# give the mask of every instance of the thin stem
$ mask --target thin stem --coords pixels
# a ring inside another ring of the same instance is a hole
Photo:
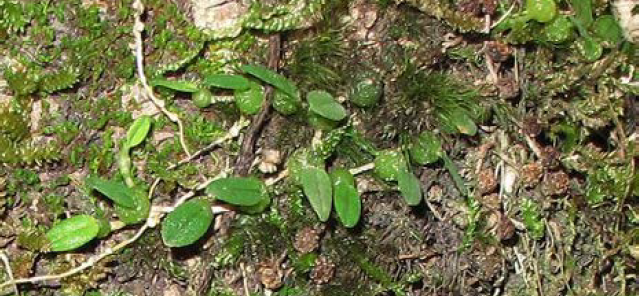
[[[185,140],[183,123],[182,122],[178,115],[168,110],[165,106],[165,102],[155,97],[152,89],[148,83],[144,71],[144,59],[143,48],[142,33],[144,30],[144,24],[141,20],[141,16],[144,11],[144,6],[141,0],[137,0],[133,3],[133,7],[136,12],[135,17],[135,23],[133,27],[133,33],[135,40],[135,52],[138,76],[147,96],[158,109],[173,122],[178,125],[180,142],[183,149],[187,156],[191,155]]]

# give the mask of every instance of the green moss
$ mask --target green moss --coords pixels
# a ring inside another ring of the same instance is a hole
[[[468,15],[453,7],[448,1],[426,0],[396,0],[396,2],[407,2],[423,12],[446,22],[454,28],[462,32],[467,32],[471,31],[476,32],[480,32],[484,30],[485,24],[483,19]]]
[[[296,43],[291,50],[292,55],[286,69],[289,77],[293,78],[301,89],[313,90],[314,89],[322,89],[331,92],[335,92],[343,84],[344,78],[343,70],[346,64],[346,49],[343,43],[344,37],[342,31],[335,29],[313,35]]]

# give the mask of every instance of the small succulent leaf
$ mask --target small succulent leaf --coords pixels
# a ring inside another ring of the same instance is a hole
[[[418,164],[423,165],[429,164],[438,161],[441,157],[443,153],[442,144],[440,140],[434,132],[428,131],[423,131],[420,135],[414,138],[409,149],[410,156],[412,161]]]
[[[250,85],[250,81],[246,78],[240,75],[220,74],[213,74],[205,77],[203,83],[205,85],[210,87],[214,87],[223,89],[240,90],[245,90],[249,89]]]
[[[526,12],[528,17],[542,23],[547,23],[554,19],[557,14],[557,6],[554,0],[526,0]],[[579,0],[582,1],[591,1],[589,0]]]
[[[375,173],[381,178],[386,181],[396,181],[400,171],[405,170],[407,166],[406,161],[400,150],[389,149],[379,152],[374,161],[375,169]]]
[[[289,175],[294,184],[301,185],[301,174],[304,169],[308,167],[325,167],[324,160],[317,156],[310,149],[306,148],[300,148],[292,153],[289,157],[287,161],[286,166],[289,172]]]
[[[312,167],[307,167],[301,171],[300,176],[303,191],[309,200],[312,207],[317,214],[320,221],[324,222],[327,221],[330,215],[332,204],[332,184],[329,176],[323,169]]]
[[[335,121],[339,121],[343,119],[347,116],[347,112],[345,108],[334,99],[332,95],[325,91],[317,90],[316,91],[312,91],[307,94],[307,100],[309,104],[309,109],[313,112],[326,118]]]
[[[212,103],[213,99],[213,96],[210,90],[203,88],[195,92],[192,96],[192,101],[195,106],[199,108],[205,108],[209,107]]]
[[[253,177],[231,177],[214,181],[207,187],[206,192],[217,199],[233,205],[244,206],[253,206],[259,203],[263,200],[263,196],[268,194],[264,183],[258,179]]]
[[[236,90],[234,93],[235,98],[235,102],[239,110],[243,113],[249,115],[253,115],[259,112],[263,103],[265,96],[262,86],[258,84],[254,83],[249,89],[245,90]]]
[[[128,225],[133,225],[145,221],[148,217],[150,209],[150,202],[146,193],[139,189],[134,188],[133,191],[134,192],[133,199],[134,203],[134,207],[124,207],[116,204],[114,208],[116,213],[122,222]]]
[[[573,35],[574,30],[574,26],[568,17],[564,16],[559,16],[551,22],[545,25],[542,31],[542,35],[545,40],[557,44],[564,42],[570,39]]]
[[[361,199],[357,190],[354,185],[353,175],[344,169],[333,170],[331,177],[333,183],[334,201],[336,212],[340,220],[346,228],[351,228],[358,224],[361,214]]]
[[[406,201],[408,205],[412,206],[416,206],[421,202],[422,198],[422,192],[420,182],[414,174],[408,170],[402,170],[398,176],[398,183],[399,189],[402,195]]]
[[[207,233],[213,219],[213,215],[210,204],[206,201],[201,199],[195,199],[186,202],[178,207],[166,216],[162,223],[161,233],[164,244],[169,247],[182,247],[190,245],[194,243]]]
[[[62,252],[77,249],[95,238],[98,234],[100,227],[98,221],[93,217],[86,215],[78,215],[61,221],[53,226],[46,234],[50,244],[49,246],[51,251],[56,252]]]
[[[151,117],[146,115],[140,117],[135,120],[129,129],[127,133],[126,144],[130,149],[140,144],[147,136],[149,132],[151,127],[152,121]]]
[[[135,198],[136,200],[136,192],[132,189],[126,186],[124,183],[115,181],[105,180],[95,176],[87,177],[86,184],[90,187],[98,191],[111,200],[117,205],[128,208],[136,208]]]
[[[583,57],[585,61],[590,62],[594,62],[598,60],[602,56],[603,52],[603,48],[600,41],[599,42],[593,38],[589,37],[582,37],[576,41],[577,48]]]
[[[159,78],[151,81],[151,86],[156,87],[158,86],[167,88],[175,91],[189,93],[195,93],[200,89],[196,83],[188,81],[182,81],[170,80],[163,78]]]
[[[291,81],[284,76],[266,67],[259,65],[244,65],[240,68],[245,72],[271,85],[285,93],[294,98],[299,98],[299,91],[296,85]]]

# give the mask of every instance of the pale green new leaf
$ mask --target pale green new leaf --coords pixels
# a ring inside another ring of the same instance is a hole
[[[147,136],[150,130],[151,126],[152,120],[150,116],[141,116],[135,120],[129,129],[127,133],[126,144],[130,149],[142,143]]]

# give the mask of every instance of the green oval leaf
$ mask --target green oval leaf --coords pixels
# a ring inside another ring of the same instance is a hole
[[[63,220],[56,224],[48,231],[46,235],[50,243],[50,250],[56,252],[62,252],[72,250],[80,247],[92,240],[97,236],[100,228],[98,221],[93,217],[86,215],[79,215]]]
[[[352,228],[358,223],[361,215],[361,200],[358,192],[354,185],[354,178],[346,169],[336,169],[331,174],[331,178],[333,183],[334,201],[336,212],[340,220],[345,227]]]
[[[170,80],[163,78],[158,78],[151,81],[151,86],[155,87],[159,86],[167,88],[176,91],[180,92],[193,93],[198,91],[200,89],[196,83],[188,81],[182,81]]]
[[[332,204],[332,184],[329,175],[322,169],[313,167],[309,167],[302,170],[300,176],[303,191],[309,200],[312,207],[319,217],[320,221],[324,222],[327,221],[330,215]]]
[[[127,132],[126,145],[131,148],[136,146],[140,144],[147,136],[150,130],[152,121],[151,117],[146,115],[140,117],[135,120]]]
[[[195,199],[186,202],[178,207],[166,216],[162,223],[161,235],[165,245],[171,247],[183,247],[192,244],[205,235],[213,219],[213,214],[210,205],[207,201],[200,199]]]
[[[339,121],[345,118],[347,115],[346,109],[333,98],[328,92],[316,90],[317,91],[312,91],[307,94],[307,100],[309,104],[309,109],[313,112],[318,114],[330,120]]]
[[[250,83],[248,79],[244,77],[239,75],[221,74],[215,74],[206,76],[203,83],[207,86],[225,89],[238,90],[246,90],[250,88]]]
[[[398,181],[399,189],[402,194],[408,205],[412,206],[416,206],[421,202],[422,196],[422,192],[420,182],[414,174],[407,170],[402,170],[398,176]]]
[[[218,199],[233,205],[246,206],[252,206],[257,204],[263,200],[263,196],[268,194],[264,183],[258,179],[253,177],[232,177],[228,178],[220,179],[213,182],[207,187],[206,192]]]
[[[299,98],[299,91],[296,85],[291,81],[284,76],[275,72],[268,68],[260,65],[245,65],[241,67],[242,71],[251,75],[271,85],[285,93],[294,98]]]
[[[252,115],[258,113],[261,108],[263,102],[265,97],[263,89],[261,85],[255,83],[247,90],[239,90],[234,93],[235,98],[235,102],[239,110],[243,113],[248,115]]]
[[[136,206],[135,199],[137,198],[134,190],[128,187],[123,183],[115,181],[104,180],[94,176],[92,176],[87,178],[85,182],[89,187],[98,191],[111,200],[117,205],[128,208],[135,208]]]

